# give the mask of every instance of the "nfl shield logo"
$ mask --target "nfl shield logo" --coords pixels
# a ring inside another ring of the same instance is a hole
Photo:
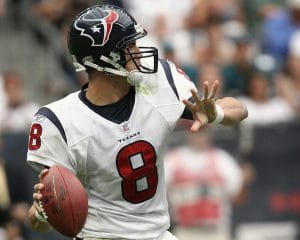
[[[130,130],[129,125],[129,123],[124,123],[122,126],[122,131],[126,133]]]

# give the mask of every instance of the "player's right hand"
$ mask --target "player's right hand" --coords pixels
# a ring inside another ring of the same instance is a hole
[[[46,174],[47,174],[49,170],[48,169],[44,169],[40,172],[39,177],[40,182],[34,185],[33,201],[34,199],[33,205],[36,209],[38,212],[42,212],[42,210],[39,204],[39,200],[40,202],[42,198],[42,194],[39,192],[44,188],[44,184],[41,183],[41,181]]]

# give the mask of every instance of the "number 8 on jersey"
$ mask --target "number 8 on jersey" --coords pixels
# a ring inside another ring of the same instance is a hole
[[[138,141],[127,145],[120,150],[117,156],[116,162],[119,174],[122,178],[122,193],[124,198],[128,201],[132,203],[140,203],[145,201],[153,197],[156,192],[157,187],[158,183],[158,175],[156,165],[156,155],[154,147],[148,142],[144,141]]]

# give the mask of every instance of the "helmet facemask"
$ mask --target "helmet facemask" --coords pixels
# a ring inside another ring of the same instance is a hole
[[[136,67],[139,72],[149,74],[157,72],[158,60],[158,52],[156,48],[154,47],[138,47],[139,51],[137,52],[130,51],[130,48],[127,47],[124,52],[125,59],[128,59],[124,62],[118,62],[125,67],[127,63],[132,60],[132,61]],[[144,63],[147,62],[147,64]]]

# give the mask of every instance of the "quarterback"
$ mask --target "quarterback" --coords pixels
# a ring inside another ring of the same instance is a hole
[[[67,167],[79,178],[88,194],[89,208],[86,223],[76,239],[174,240],[175,236],[168,232],[169,222],[168,206],[166,195],[163,155],[167,140],[179,117],[194,120],[191,131],[197,131],[202,127],[211,123],[218,123],[226,125],[235,124],[247,117],[247,108],[234,98],[214,99],[219,85],[218,80],[211,86],[206,82],[203,87],[203,95],[200,99],[193,83],[171,61],[159,59],[157,49],[153,47],[138,47],[136,41],[148,34],[125,10],[109,5],[98,5],[81,12],[72,22],[68,39],[69,50],[77,71],[87,71],[90,80],[80,91],[72,93],[64,98],[40,108],[33,120],[29,137],[27,161],[34,169],[41,171],[39,176],[41,180],[52,165],[61,165]],[[29,212],[29,218],[33,227],[39,230],[47,230],[51,227],[43,220],[38,202],[42,197],[39,191],[45,186],[39,183],[34,186],[34,202]]]

